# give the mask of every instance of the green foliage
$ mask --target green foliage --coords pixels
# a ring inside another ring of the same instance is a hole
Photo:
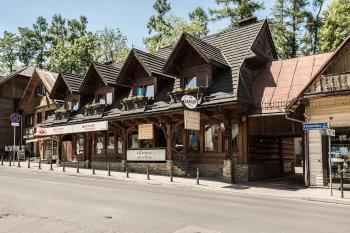
[[[18,36],[17,36],[13,33],[5,31],[4,34],[3,38],[0,39],[0,59],[1,65],[2,63],[1,70],[4,72],[13,72],[16,68],[17,59],[18,47]]]
[[[344,40],[350,33],[350,0],[334,0],[325,10],[323,13],[323,17],[325,18],[324,23],[321,29],[320,34],[320,48],[322,52],[328,52],[336,49]]]
[[[305,31],[304,30],[305,25],[308,14],[307,7],[307,0],[277,0],[272,10],[272,15],[270,23],[273,38],[276,45],[279,56],[284,59],[287,58],[295,57],[301,53],[300,50],[303,46],[304,40],[303,41]]]
[[[167,0],[156,0],[153,7],[156,11],[156,15],[151,16],[148,22],[147,27],[149,31],[150,36],[144,38],[144,42],[150,52],[155,52],[160,48],[168,45],[175,44],[178,39],[183,32],[186,32],[194,36],[199,37],[204,36],[208,34],[208,17],[204,9],[200,7],[196,8],[193,12],[189,13],[190,21],[175,15],[171,11],[171,7]]]
[[[233,27],[237,25],[238,21],[242,20],[242,19],[254,16],[255,12],[264,8],[263,3],[255,0],[215,0],[216,4],[222,6],[222,8],[216,9],[209,9],[210,14],[212,15],[212,19],[210,20],[215,21],[225,19],[229,19],[230,23],[229,27]]]

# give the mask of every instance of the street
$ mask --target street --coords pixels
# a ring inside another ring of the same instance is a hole
[[[241,233],[250,232],[268,233],[273,232],[309,232],[326,233],[348,232],[348,219],[350,207],[346,206],[268,197],[227,193],[220,193],[211,191],[164,187],[126,182],[105,180],[35,172],[22,169],[11,169],[0,167],[0,232],[51,232],[140,232],[153,233],[160,232],[164,233],[171,232],[181,233],[237,232]]]

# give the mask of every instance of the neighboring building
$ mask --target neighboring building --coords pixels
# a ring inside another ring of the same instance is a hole
[[[13,145],[13,127],[11,127],[10,115],[16,112],[19,103],[22,96],[33,73],[34,69],[33,67],[26,67],[22,69],[7,76],[0,78],[0,132],[0,151],[4,151],[5,145]],[[16,145],[19,145],[20,141],[20,127],[17,127],[17,136]]]
[[[54,111],[59,107],[59,103],[49,97],[51,91],[59,74],[36,68],[25,90],[18,107],[18,112],[21,113],[23,120],[23,138],[27,146],[27,150],[30,151],[31,155],[41,157],[41,159],[48,159],[57,158],[58,150],[58,142],[55,138],[49,137],[38,139],[35,137],[39,134],[38,127],[45,123],[46,120],[55,113]]]
[[[296,111],[305,110],[305,122],[329,122],[331,128],[335,129],[335,137],[331,137],[330,145],[329,145],[327,137],[318,130],[309,130],[307,134],[306,168],[307,174],[307,178],[306,183],[314,186],[327,185],[329,180],[328,151],[329,146],[330,146],[332,158],[332,169],[333,177],[339,178],[341,168],[344,164],[349,165],[350,155],[350,60],[350,37],[348,37],[327,60],[313,77],[311,81],[306,86],[296,100],[289,105],[291,111]]]

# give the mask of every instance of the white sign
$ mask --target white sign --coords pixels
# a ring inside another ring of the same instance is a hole
[[[198,103],[197,99],[194,96],[190,95],[184,95],[181,99],[182,103],[188,108],[191,109],[195,109],[197,107]]]
[[[153,139],[153,124],[140,124],[138,127],[138,139],[140,140],[149,139]]]
[[[11,126],[16,127],[20,126],[19,125],[19,123],[11,123]]]
[[[335,137],[335,130],[333,129],[326,129],[326,133],[328,137],[329,136]]]
[[[166,149],[156,149],[150,150],[144,149],[146,150],[139,149],[141,150],[127,150],[127,161],[166,161]]]
[[[200,130],[200,112],[199,112],[184,110],[184,121],[185,129],[194,130]]]
[[[28,139],[33,138],[34,134],[34,127],[30,127],[32,128],[27,128],[23,129],[23,137],[24,139]]]
[[[53,127],[45,128],[37,128],[36,136],[42,136],[57,135],[64,134],[77,133],[86,132],[97,131],[108,130],[108,121],[104,121],[100,122],[94,122],[81,124],[71,125]]]

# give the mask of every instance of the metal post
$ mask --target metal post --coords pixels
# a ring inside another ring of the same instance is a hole
[[[3,162],[4,156],[4,154],[1,154],[1,166],[5,165],[4,164]]]
[[[9,155],[9,165],[11,168],[12,164],[11,165],[12,161],[13,152],[10,157]]]
[[[28,163],[27,168],[28,168],[32,167],[30,165],[30,157],[28,157]]]
[[[149,171],[149,165],[147,165],[147,180],[150,180]]]
[[[196,175],[197,173],[196,180],[196,184],[199,185],[199,168],[197,168],[197,172]]]
[[[128,166],[126,162],[125,172],[126,170],[126,178],[129,178],[129,175]]]
[[[79,159],[77,162],[77,173],[79,173],[79,166],[80,168],[79,163]]]
[[[92,174],[95,175],[95,162],[92,162]]]
[[[65,172],[65,161],[63,161],[62,164],[62,172]]]
[[[54,171],[53,170],[52,158],[50,161],[50,171]]]
[[[20,163],[20,159],[18,155],[17,156],[17,167],[21,167]]]
[[[344,198],[344,194],[343,189],[344,188],[343,185],[343,173],[345,172],[341,171],[341,198]]]
[[[170,170],[170,182],[173,182],[173,166],[171,163]]]
[[[111,176],[111,171],[110,168],[111,170],[110,163],[108,163],[108,164],[108,176]]]
[[[41,167],[41,157],[39,157],[39,164],[38,168],[40,171]]]
[[[328,162],[329,160],[329,175],[330,187],[330,192],[332,197],[333,195],[333,190],[332,175],[331,157],[331,140],[329,135],[328,138],[328,143],[329,149],[328,147],[329,154],[328,152],[329,157]]]

